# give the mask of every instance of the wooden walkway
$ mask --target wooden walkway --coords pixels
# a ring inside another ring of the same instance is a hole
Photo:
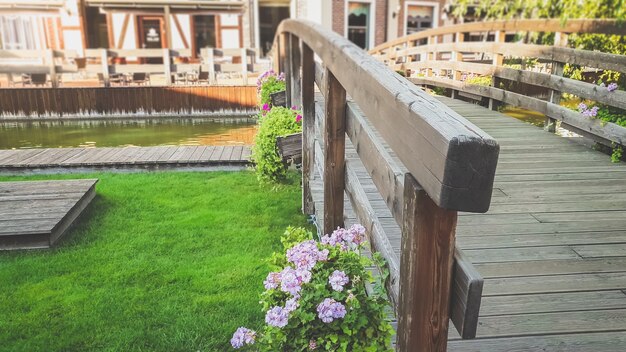
[[[137,168],[191,166],[244,166],[248,164],[251,151],[249,146],[159,146],[155,147],[114,147],[92,148],[62,148],[11,150],[0,150],[0,172],[4,170],[20,170],[50,168]]]
[[[491,207],[487,214],[459,213],[457,244],[485,279],[477,338],[473,340],[462,340],[451,324],[448,351],[479,352],[506,351],[624,351],[626,342],[626,163],[612,164],[608,156],[505,115],[479,106],[447,98],[439,99],[498,140],[501,148]],[[400,230],[347,138],[346,159],[353,167],[399,259],[400,251]],[[312,184],[317,218],[322,219],[323,190],[320,175],[320,160],[316,160],[317,174]],[[358,221],[346,196],[346,222]],[[315,111],[323,110],[323,104],[318,103]]]
[[[0,182],[0,250],[48,248],[56,243],[66,232],[95,196],[95,185],[97,180],[38,181]]]

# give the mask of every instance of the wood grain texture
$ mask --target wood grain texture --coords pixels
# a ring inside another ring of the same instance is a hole
[[[443,208],[470,211],[483,212],[488,210],[498,153],[498,145],[492,138],[458,114],[451,110],[385,67],[346,39],[317,25],[303,21],[286,20],[281,23],[278,32],[288,32],[296,35],[311,47],[322,60],[328,71],[333,73],[341,84],[360,108],[368,112],[371,123],[387,142],[408,170],[413,174],[435,202]]]
[[[314,171],[315,150],[314,146],[315,136],[315,121],[316,117],[315,110],[315,69],[314,54],[310,47],[306,44],[302,42],[301,68],[302,72],[301,95],[303,118],[303,135],[302,139],[303,159],[302,197],[303,211],[306,214],[314,214],[314,205],[311,193],[311,188],[310,181]]]
[[[405,179],[403,237],[401,245],[400,292],[398,328],[397,344],[401,351],[447,351],[449,308],[457,215],[455,211],[444,210],[436,205],[410,174],[406,174]]]
[[[332,72],[327,70],[326,75],[326,87],[325,96],[328,97],[325,102],[324,161],[324,234],[330,234],[338,227],[343,227],[344,222],[343,215],[345,180],[345,120],[346,92],[344,88],[335,77]]]

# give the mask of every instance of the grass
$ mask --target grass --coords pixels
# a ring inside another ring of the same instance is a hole
[[[273,251],[280,248],[279,238],[287,225],[305,225],[305,219],[300,213],[300,191],[296,175],[290,175],[290,183],[277,190],[258,185],[255,174],[250,172],[225,173],[171,173],[64,175],[25,177],[0,177],[1,180],[83,178],[99,178],[97,196],[77,225],[57,248],[49,250],[0,253],[0,351],[228,351],[231,335],[238,326],[259,326],[263,318],[258,301],[263,279],[269,270],[264,261]]]

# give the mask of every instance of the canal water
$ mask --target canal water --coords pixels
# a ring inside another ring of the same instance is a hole
[[[213,119],[191,118],[128,120],[49,121],[37,122],[0,122],[0,149],[39,148],[82,147],[158,146],[173,145],[252,145],[257,129],[256,120],[249,118],[234,117]]]

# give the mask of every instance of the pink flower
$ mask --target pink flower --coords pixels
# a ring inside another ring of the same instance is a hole
[[[296,122],[299,123],[302,119],[302,117],[299,113],[296,117]]]
[[[262,108],[263,111],[269,111],[270,109],[270,108],[269,104],[265,103]]]

